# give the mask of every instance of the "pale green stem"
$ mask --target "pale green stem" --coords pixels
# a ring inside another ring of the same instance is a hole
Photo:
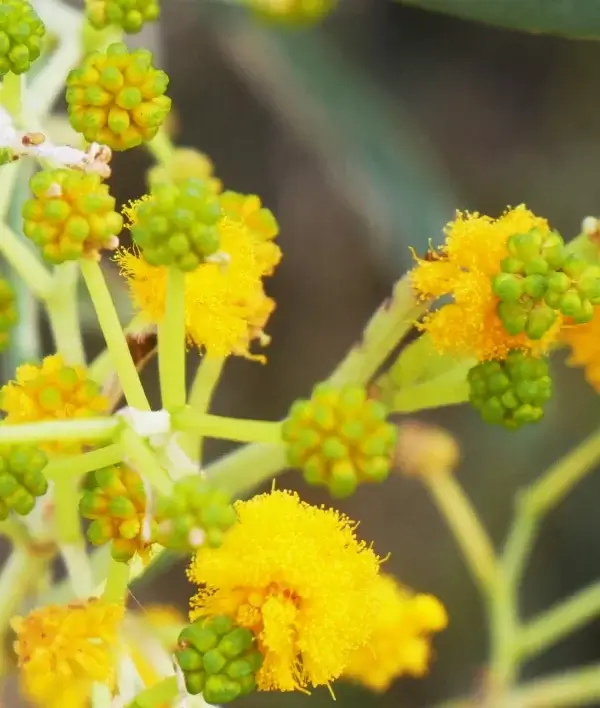
[[[168,271],[166,303],[164,321],[159,325],[158,336],[159,371],[162,407],[172,412],[183,407],[186,402],[185,360],[186,356],[185,329],[185,274],[179,269],[171,266]]]
[[[31,291],[38,299],[45,300],[52,294],[54,282],[50,273],[39,261],[30,247],[6,224],[2,223],[0,227],[0,251],[11,266],[25,282]],[[5,188],[0,178],[0,189]],[[3,170],[14,166],[6,166]]]
[[[2,84],[1,100],[2,104],[12,116],[14,121],[18,124],[21,120],[22,104],[23,82],[24,77],[10,72],[4,76]]]
[[[165,704],[172,702],[179,695],[179,690],[175,676],[164,679],[150,688],[145,690],[136,696],[135,700],[126,707],[128,708],[159,708]]]
[[[103,349],[90,364],[88,368],[88,373],[91,379],[97,382],[100,386],[104,385],[115,371],[112,361],[111,355],[108,349]],[[148,329],[148,325],[144,321],[143,315],[137,314],[125,328],[124,333],[127,336],[131,335],[142,334]]]
[[[68,576],[74,595],[79,599],[86,599],[93,595],[93,584],[90,559],[87,553],[85,544],[82,539],[71,543],[59,542],[58,546],[61,556],[66,568]]]
[[[9,516],[8,518],[0,522],[0,535],[6,536],[11,542],[13,546],[28,546],[31,542],[31,535],[26,525],[18,518]]]
[[[596,705],[600,695],[600,664],[593,664],[584,667],[571,670],[535,681],[518,688],[508,696],[506,702],[501,704],[498,708],[560,708],[575,707],[579,708],[586,705]]]
[[[59,457],[52,457],[46,466],[43,471],[45,477],[50,481],[55,481],[64,477],[75,478],[80,477],[90,472],[117,464],[123,460],[124,454],[121,445],[115,443],[98,449],[78,455]]]
[[[439,510],[444,517],[458,544],[470,571],[481,590],[487,597],[497,578],[496,558],[492,544],[477,515],[466,495],[453,475],[444,471],[440,471],[423,476],[423,480],[430,492]]]
[[[0,444],[32,443],[57,441],[72,441],[81,440],[98,442],[111,440],[120,424],[119,419],[106,417],[104,418],[97,418],[51,421],[0,426]]]
[[[128,564],[115,561],[114,558],[110,560],[105,587],[102,596],[103,600],[108,603],[114,603],[123,604],[126,600],[130,574],[130,570]]]
[[[355,346],[331,375],[329,383],[340,385],[350,382],[357,384],[366,384],[376,373],[382,364],[408,333],[416,321],[428,310],[428,303],[419,301],[413,292],[409,273],[395,284],[392,295],[375,313],[365,328],[360,343]]]
[[[600,581],[578,592],[564,601],[556,605],[532,620],[522,628],[518,641],[518,646],[521,660],[536,654],[557,643],[566,636],[579,628],[584,626],[600,615]]]
[[[202,415],[208,412],[215,391],[221,376],[226,359],[225,357],[218,357],[205,354],[201,361],[196,373],[189,396],[189,406],[197,415]],[[182,435],[181,446],[186,453],[193,461],[202,462],[203,437],[193,432]]]
[[[144,144],[154,157],[156,161],[165,166],[168,166],[171,162],[174,156],[174,151],[175,149],[169,137],[163,127],[158,133],[154,139]]]
[[[99,264],[95,260],[85,259],[81,261],[81,270],[97,314],[98,320],[125,396],[129,405],[140,410],[149,410],[150,407],[133,360],[109,291]]]
[[[252,442],[278,444],[282,442],[281,434],[282,424],[278,422],[249,420],[232,418],[207,414],[199,415],[187,408],[172,415],[172,424],[175,429],[186,432],[194,432],[205,437],[230,440],[240,442]]]
[[[85,365],[86,360],[81,333],[80,322],[78,310],[78,297],[77,288],[79,277],[79,267],[77,263],[65,263],[55,268],[54,285],[54,291],[51,297],[46,301],[46,305],[53,335],[56,349],[67,363],[75,365]]]
[[[160,492],[164,494],[169,494],[172,489],[172,481],[169,477],[168,473],[159,465],[153,453],[144,440],[137,435],[131,428],[125,427],[122,432],[120,437],[120,441],[127,457],[128,462],[136,469],[138,473],[148,480],[149,483]]]
[[[445,374],[437,377],[432,380],[400,389],[394,393],[390,413],[408,413],[426,409],[463,403],[469,399],[469,386],[466,378],[468,370],[472,367],[471,363],[467,365],[460,364]]]

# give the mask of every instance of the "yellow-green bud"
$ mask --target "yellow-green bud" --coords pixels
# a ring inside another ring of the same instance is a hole
[[[10,72],[18,75],[28,71],[34,61],[40,56],[45,27],[31,5],[27,0],[4,0],[0,5],[0,77]]]

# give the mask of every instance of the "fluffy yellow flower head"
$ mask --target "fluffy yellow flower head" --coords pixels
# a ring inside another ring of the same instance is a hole
[[[281,256],[279,248],[271,241],[265,241],[246,225],[242,219],[223,216],[218,224],[222,251],[227,259],[226,263],[206,262],[185,275],[186,333],[190,342],[216,356],[240,355],[260,359],[250,354],[251,341],[256,338],[263,345],[270,341],[264,333],[264,328],[275,306],[274,301],[265,295],[262,278],[272,273]],[[122,250],[116,256],[123,275],[127,278],[134,303],[150,324],[158,324],[164,316],[166,296],[167,268],[150,266],[139,254]],[[127,214],[130,222],[135,222],[135,209]]]
[[[377,692],[385,692],[395,679],[403,675],[421,677],[428,671],[431,655],[431,633],[443,630],[447,625],[448,618],[445,608],[437,598],[426,594],[415,594],[400,586],[391,575],[379,575],[376,588],[377,614],[370,640],[353,654],[345,673],[346,677]]]
[[[202,548],[195,557],[189,570],[189,578],[202,587],[192,602],[191,620],[204,616],[229,615],[237,624],[254,631],[265,661],[256,676],[259,690],[289,691],[304,687],[328,684],[342,674],[350,657],[369,637],[376,609],[373,589],[380,562],[372,549],[356,539],[353,522],[335,511],[311,506],[301,501],[295,493],[275,491],[236,504],[240,522],[227,532],[222,546],[218,549]]]
[[[25,364],[17,368],[15,381],[9,382],[0,389],[0,409],[6,412],[4,424],[13,424],[53,420],[71,419],[97,416],[107,411],[108,402],[100,393],[98,385],[88,377],[86,369],[81,366],[67,366],[60,355],[52,355],[45,358],[40,366]],[[48,450],[75,450],[81,447],[81,443],[57,444],[48,443],[42,447]]]
[[[589,323],[574,325],[566,324],[561,331],[561,340],[571,348],[571,355],[567,363],[572,366],[583,367],[586,380],[593,386],[596,391],[600,392],[600,309],[596,307],[593,319]]]
[[[540,341],[532,341],[524,334],[513,336],[508,334],[496,312],[498,301],[492,290],[492,278],[500,272],[500,262],[508,255],[507,242],[512,234],[529,232],[533,227],[549,233],[550,229],[546,220],[531,213],[524,205],[507,210],[498,220],[475,213],[458,213],[456,219],[445,227],[446,239],[445,245],[427,259],[417,259],[417,265],[411,273],[413,287],[422,299],[436,299],[445,295],[452,295],[453,302],[428,315],[420,327],[430,333],[435,347],[441,352],[463,356],[475,356],[481,361],[493,359],[504,359],[510,350],[519,349],[542,353],[558,338],[561,324],[561,317]]]
[[[63,606],[48,606],[35,610],[25,617],[14,618],[12,624],[17,636],[13,647],[17,655],[23,692],[34,704],[48,708],[78,708],[85,705],[84,698],[89,699],[91,683],[111,681],[113,676],[114,655],[117,639],[117,631],[122,618],[123,609],[120,605],[106,604],[93,598],[85,602]]]

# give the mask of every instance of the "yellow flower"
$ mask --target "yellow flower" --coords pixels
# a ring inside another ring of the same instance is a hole
[[[496,312],[498,301],[492,290],[492,277],[500,272],[500,262],[508,255],[507,242],[511,234],[526,233],[535,227],[549,234],[550,229],[546,220],[536,216],[521,205],[506,211],[498,220],[475,213],[458,213],[456,219],[445,227],[446,243],[438,252],[431,253],[428,259],[417,259],[417,265],[411,274],[413,286],[422,299],[436,299],[445,295],[452,295],[453,302],[428,315],[419,326],[430,333],[434,345],[440,352],[465,356],[476,356],[480,361],[505,358],[511,349],[521,349],[543,354],[557,338],[561,325],[561,316],[541,340],[532,342],[525,334],[514,336],[508,334]]]
[[[257,675],[258,689],[286,691],[327,684],[341,675],[351,655],[369,638],[375,613],[375,599],[372,592],[380,561],[371,548],[356,539],[353,522],[336,511],[313,507],[301,501],[294,492],[274,491],[236,504],[240,522],[227,532],[222,546],[218,549],[202,548],[196,555],[188,572],[192,581],[203,586],[192,601],[191,619],[207,616],[226,615],[255,633],[265,660]]]
[[[14,424],[52,420],[60,420],[93,417],[107,412],[108,402],[100,393],[98,385],[88,377],[86,369],[80,365],[68,366],[59,354],[46,357],[40,366],[25,364],[17,368],[15,381],[9,382],[0,389],[0,409],[6,412],[4,424]],[[85,441],[74,443],[48,443],[40,446],[49,451],[60,450],[77,451]]]
[[[251,341],[256,338],[263,345],[269,341],[263,330],[276,304],[264,293],[262,278],[272,272],[280,257],[279,248],[272,242],[265,243],[253,235],[243,222],[224,216],[219,223],[221,249],[228,259],[228,263],[203,263],[193,271],[185,274],[185,288],[186,330],[189,341],[210,354],[218,356],[239,355],[249,358],[262,359],[250,354]],[[167,268],[150,266],[139,254],[122,250],[116,256],[122,272],[127,279],[134,303],[150,324],[160,323],[164,315],[166,294]],[[265,244],[274,247],[268,254],[264,249]]]
[[[415,594],[400,586],[391,575],[379,575],[375,592],[377,600],[377,614],[372,633],[367,643],[355,652],[345,672],[346,677],[364,685],[376,692],[385,692],[395,679],[403,675],[421,677],[427,672],[431,657],[430,635],[446,628],[448,619],[445,608],[437,598],[426,594]]]
[[[589,323],[574,325],[566,323],[561,332],[561,340],[571,348],[571,355],[567,363],[572,366],[582,367],[587,381],[593,386],[596,391],[600,392],[600,309],[595,307],[594,317]]]
[[[35,610],[25,617],[14,618],[12,625],[17,635],[14,648],[17,655],[23,692],[34,704],[48,708],[78,708],[86,704],[93,682],[111,682],[113,678],[114,656],[117,639],[117,632],[124,610],[120,605],[106,604],[92,597],[88,601],[64,606],[48,606]]]

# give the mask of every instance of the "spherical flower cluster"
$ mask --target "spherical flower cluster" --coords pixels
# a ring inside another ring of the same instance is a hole
[[[164,95],[169,81],[168,75],[152,67],[152,54],[144,49],[137,49],[130,54],[125,44],[117,43],[109,46],[105,52],[94,52],[87,55],[80,67],[71,71],[67,79],[67,89],[66,96],[70,121],[73,128],[82,134],[88,142],[97,142],[119,151],[135,147],[154,138],[170,110],[171,100]]]
[[[326,486],[335,497],[346,497],[353,493],[360,482],[380,482],[388,477],[396,438],[396,428],[386,421],[388,411],[383,404],[367,398],[366,390],[359,386],[346,386],[342,390],[324,383],[316,387],[310,400],[297,401],[292,407],[288,418],[283,426],[283,439],[287,444],[288,460],[291,465],[302,467],[306,481],[312,484]]]
[[[313,507],[301,501],[295,493],[273,491],[236,504],[239,521],[226,535],[222,546],[217,549],[203,548],[198,551],[189,570],[189,578],[201,587],[192,604],[191,620],[225,615],[254,634],[264,661],[255,678],[259,689],[289,691],[311,686],[327,685],[342,674],[354,652],[369,639],[377,607],[373,590],[380,562],[371,548],[357,540],[350,520],[335,511]]]
[[[168,266],[172,265],[185,272],[193,271],[198,265],[217,252],[219,245],[219,234],[217,223],[220,216],[220,203],[206,181],[195,178],[189,178],[178,185],[167,183],[159,183],[155,185],[149,198],[140,202],[135,212],[135,222],[131,227],[132,237],[147,262],[154,266]]]
[[[44,258],[49,262],[55,264],[88,256],[97,256],[101,249],[115,249],[118,244],[118,236],[123,226],[123,218],[115,209],[115,200],[109,193],[108,187],[97,173],[85,174],[81,172],[67,169],[52,169],[39,172],[31,178],[30,185],[34,197],[23,204],[24,234],[40,247]]]
[[[10,332],[18,321],[18,313],[15,304],[15,294],[13,289],[8,281],[0,278],[0,351],[4,350],[9,342]]]
[[[175,148],[171,158],[167,164],[157,164],[148,170],[147,176],[148,184],[151,189],[159,183],[173,183],[178,185],[190,178],[194,178],[207,181],[210,189],[215,194],[219,194],[222,190],[222,182],[214,176],[214,166],[211,160],[204,153],[192,148]]]
[[[7,413],[3,424],[11,424],[35,422],[47,420],[73,419],[96,416],[107,411],[107,401],[100,393],[98,385],[88,377],[84,366],[67,366],[60,355],[52,355],[45,358],[40,366],[25,364],[17,368],[15,380],[8,383],[0,389],[0,409]],[[86,441],[66,443],[46,443],[39,446],[50,451],[78,451]]]
[[[120,27],[127,33],[132,34],[138,33],[146,23],[158,20],[160,16],[160,9],[158,0],[87,0],[86,9],[86,15],[91,25],[96,29],[100,30],[112,25]]]
[[[385,692],[394,680],[404,675],[421,677],[427,673],[431,659],[431,635],[444,629],[448,621],[446,610],[439,600],[431,595],[414,593],[399,585],[392,576],[381,574],[378,579],[375,593],[377,600],[377,613],[370,637],[366,644],[355,652],[345,672],[345,677],[366,686],[376,692]]]
[[[92,521],[87,530],[88,538],[93,545],[102,545],[111,541],[111,555],[116,561],[127,562],[137,553],[144,559],[148,558],[152,539],[155,531],[152,520],[146,517],[147,498],[143,480],[137,472],[124,465],[95,470],[80,501],[80,512],[83,517]]]
[[[257,15],[263,18],[287,24],[303,26],[318,22],[330,13],[337,4],[337,0],[251,0],[250,6]]]
[[[263,359],[250,353],[251,342],[256,339],[263,344],[269,343],[264,328],[274,308],[274,302],[265,295],[262,278],[272,272],[281,255],[277,245],[267,254],[262,248],[264,242],[256,237],[242,219],[222,216],[218,223],[220,250],[228,258],[226,263],[205,262],[185,275],[185,311],[187,341],[215,356],[241,355],[250,358]],[[135,252],[119,251],[116,257],[122,272],[128,280],[133,302],[149,324],[159,324],[164,317],[166,298],[167,270],[164,266],[153,266]],[[134,212],[131,216],[135,224]]]
[[[440,352],[466,356],[474,356],[481,361],[505,358],[509,351],[516,349],[543,353],[556,341],[562,322],[562,315],[558,314],[552,325],[540,339],[531,339],[524,330],[519,334],[509,334],[498,313],[499,298],[492,289],[492,279],[500,273],[502,260],[509,256],[508,239],[515,234],[526,234],[534,229],[540,234],[551,234],[546,220],[535,216],[522,205],[507,211],[496,220],[478,214],[458,213],[457,218],[446,227],[446,243],[440,251],[430,253],[427,259],[417,259],[417,265],[411,274],[414,289],[422,299],[436,299],[450,294],[454,302],[443,305],[436,311],[426,316],[420,327],[430,333],[434,345]]]
[[[546,360],[530,356],[518,351],[511,351],[504,361],[490,361],[481,363],[470,370],[468,376],[470,391],[470,401],[486,422],[492,424],[500,424],[508,428],[518,428],[524,424],[538,422],[543,416],[543,406],[552,396],[552,382]]]
[[[176,659],[184,674],[187,692],[193,695],[203,693],[203,697],[211,706],[230,702],[253,691],[256,687],[255,677],[263,662],[262,654],[256,649],[256,638],[250,630],[242,627],[236,627],[230,617],[218,616],[196,621],[184,629],[179,636]]]
[[[0,520],[6,520],[11,510],[23,516],[30,513],[35,505],[36,498],[44,495],[48,488],[48,483],[42,471],[47,463],[47,457],[43,451],[34,446],[16,446],[11,448],[0,450]]]
[[[32,6],[27,0],[4,0],[0,5],[0,77],[10,72],[20,74],[27,72],[33,63],[40,55],[45,28]]]
[[[569,365],[583,367],[586,380],[593,386],[596,391],[600,392],[600,312],[596,308],[592,321],[582,325],[576,325],[567,321],[561,332],[561,341],[570,348],[571,354],[568,360]]]
[[[48,606],[35,610],[25,617],[14,619],[12,624],[17,636],[14,646],[20,670],[20,678],[24,695],[36,705],[42,708],[59,708],[63,706],[80,706],[81,696],[89,696],[93,682],[108,682],[112,679],[117,639],[117,631],[123,615],[123,606],[107,604],[93,598],[85,602],[62,606]]]

